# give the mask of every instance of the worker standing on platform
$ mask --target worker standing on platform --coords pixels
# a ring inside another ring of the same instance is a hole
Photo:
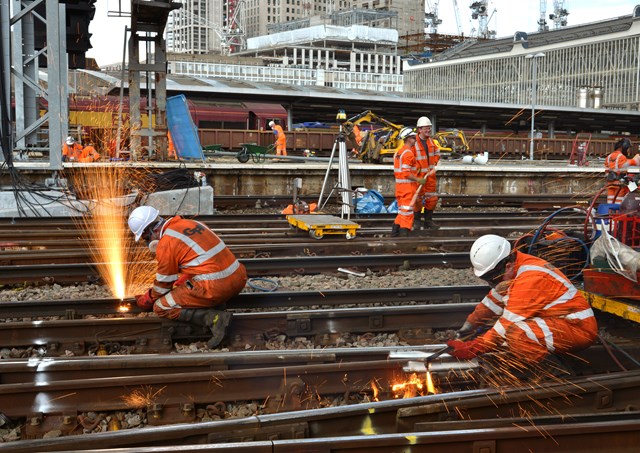
[[[464,335],[489,320],[498,318],[492,328],[472,341],[450,340],[447,344],[454,349],[451,354],[460,359],[470,359],[505,344],[511,354],[521,363],[539,363],[547,354],[572,352],[587,348],[594,342],[598,332],[594,314],[588,302],[564,274],[548,262],[540,258],[511,249],[510,242],[499,236],[488,234],[477,239],[471,247],[470,256],[475,275],[486,281],[493,289],[478,305],[475,310],[467,319],[459,333]]]
[[[432,124],[428,117],[423,116],[418,119],[416,126],[418,132],[415,147],[415,155],[420,177],[426,180],[426,184],[423,185],[419,192],[415,209],[416,215],[414,227],[417,229],[420,218],[420,213],[424,211],[424,216],[422,224],[422,229],[436,229],[440,227],[433,221],[433,213],[438,202],[438,198],[435,194],[437,190],[436,167],[440,159],[439,149],[430,136]]]
[[[407,127],[401,130],[399,137],[404,141],[404,145],[394,153],[394,170],[396,198],[398,206],[398,213],[392,227],[391,237],[401,236],[406,237],[412,229],[414,216],[414,206],[415,202],[414,198],[419,185],[426,183],[426,180],[419,177],[417,171],[418,169],[414,153],[414,147],[416,139],[416,134],[412,129]]]
[[[158,210],[149,206],[139,206],[129,215],[128,224],[137,241],[141,238],[148,242],[151,250],[155,250],[157,262],[157,272],[153,287],[143,295],[136,297],[138,306],[145,310],[153,310],[158,316],[207,327],[211,330],[212,336],[208,343],[209,348],[216,347],[224,337],[232,315],[226,311],[212,308],[223,304],[242,291],[246,283],[247,277],[246,270],[220,238],[204,224],[177,216],[165,220],[160,216]]]
[[[622,138],[615,143],[613,152],[606,157],[605,162],[608,186],[607,191],[607,203],[611,204],[620,203],[625,196],[630,191],[623,181],[630,166],[640,166],[640,155],[636,153],[632,159],[627,158],[631,147],[631,141],[627,138]]]
[[[78,162],[82,156],[83,148],[81,144],[77,142],[73,136],[68,136],[65,141],[65,143],[62,148],[62,162]]]
[[[276,147],[276,155],[281,156],[287,156],[286,145],[286,136],[284,132],[282,127],[278,124],[276,124],[273,120],[269,122],[269,127],[271,127],[276,137],[275,145]]]

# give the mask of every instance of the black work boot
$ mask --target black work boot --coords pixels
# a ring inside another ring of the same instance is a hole
[[[212,336],[210,340],[208,340],[207,345],[210,348],[216,348],[224,338],[228,326],[231,320],[232,314],[225,311],[210,309],[182,309],[179,314],[178,321],[187,322],[197,325],[207,327],[211,330]]]
[[[418,211],[414,213],[413,225],[412,227],[413,231],[417,231],[422,229],[420,218],[421,213]]]
[[[437,229],[441,227],[433,221],[433,210],[425,210],[423,223],[424,229]]]
[[[399,236],[402,237],[408,237],[410,232],[411,231],[407,228],[400,228],[399,231]]]
[[[395,222],[392,226],[391,237],[395,237],[399,236],[399,234],[400,226],[396,223]]]

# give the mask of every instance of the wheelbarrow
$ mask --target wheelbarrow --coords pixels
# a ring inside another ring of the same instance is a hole
[[[254,143],[240,143],[241,149],[237,154],[236,157],[239,162],[244,163],[248,162],[250,158],[254,163],[260,163],[265,161],[265,155],[272,153],[275,149],[275,144],[270,145],[266,147],[258,145]]]

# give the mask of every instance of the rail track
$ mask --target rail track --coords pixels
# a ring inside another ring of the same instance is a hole
[[[575,374],[569,383],[562,379],[492,390],[482,377],[483,362],[458,362],[445,355],[430,367],[437,385],[448,393],[396,400],[389,390],[393,383],[409,378],[408,359],[389,359],[392,350],[433,352],[441,347],[447,330],[458,328],[488,288],[482,286],[425,288],[401,288],[261,293],[243,293],[229,302],[227,308],[235,312],[227,342],[233,351],[184,355],[170,354],[175,343],[207,338],[207,331],[150,316],[140,316],[133,300],[7,302],[0,305],[0,346],[14,348],[37,345],[48,357],[2,360],[0,366],[1,418],[25,419],[21,441],[0,445],[0,451],[72,451],[81,449],[155,446],[180,445],[180,451],[197,451],[195,444],[214,443],[219,451],[370,451],[408,448],[412,446],[476,449],[522,445],[541,450],[558,441],[581,448],[615,434],[616,440],[607,446],[637,445],[638,371],[617,373],[621,366],[634,370],[640,350],[637,333],[622,338],[617,359],[606,345],[595,345],[567,361]],[[399,240],[383,239],[393,216],[362,218],[363,232],[354,240],[310,241],[290,230],[283,216],[214,216],[205,220],[241,258],[251,276],[328,273],[344,267],[356,272],[432,267],[469,268],[468,246],[478,234],[533,231],[547,215],[488,213],[473,217],[438,213],[441,231]],[[71,246],[81,235],[74,224],[55,219],[29,230],[28,219],[0,222],[0,263],[0,283],[97,281],[97,274],[87,255]],[[87,414],[133,409],[145,413],[147,429],[106,432],[90,436],[75,436],[95,425]],[[338,337],[346,332],[355,336],[394,332],[406,346],[381,348],[335,348]],[[241,419],[196,423],[202,414],[223,413],[226,404],[249,400],[258,402],[259,414]],[[314,338],[316,350],[265,351],[269,340],[279,336],[287,338]],[[556,218],[563,226],[582,227],[578,216],[567,215]],[[246,221],[255,232],[237,234],[236,225]],[[345,406],[320,408],[337,395]],[[50,432],[59,432],[62,438],[37,439]],[[63,357],[90,353],[106,357]],[[578,432],[589,428],[589,436],[579,437]],[[380,402],[370,402],[381,389]],[[134,404],[128,396],[142,396]],[[126,305],[126,316],[118,310]],[[507,197],[503,203],[517,203]]]
[[[158,447],[164,445],[163,451],[199,451],[208,447],[230,452],[317,451],[333,451],[337,448],[346,451],[385,451],[423,446],[442,447],[449,451],[461,451],[498,446],[511,450],[525,445],[540,450],[551,450],[561,444],[566,451],[585,451],[594,446],[610,451],[626,451],[637,444],[640,424],[638,416],[640,370],[585,377],[566,381],[499,389],[479,389],[410,398],[272,414],[256,415],[239,419],[149,427],[145,429],[107,432],[89,436],[72,436],[23,441],[11,444],[0,444],[0,449],[14,452],[87,450],[97,448],[134,448],[138,451],[157,451]],[[76,419],[69,415],[59,418],[57,425],[76,425]],[[36,435],[44,420],[36,418],[31,424],[31,432]]]

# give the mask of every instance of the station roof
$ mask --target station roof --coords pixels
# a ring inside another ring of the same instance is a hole
[[[531,105],[492,104],[458,101],[447,101],[411,98],[399,93],[352,89],[341,89],[324,86],[301,86],[268,82],[253,82],[231,79],[211,79],[169,74],[167,78],[167,96],[185,94],[189,99],[230,100],[246,103],[278,103],[291,110],[293,123],[313,121],[334,122],[338,109],[344,109],[351,116],[366,110],[371,110],[389,121],[399,124],[413,124],[418,117],[425,115],[432,117],[440,129],[454,128],[479,129],[485,124],[488,130],[505,130],[526,134],[530,129]],[[640,111],[626,110],[611,110],[571,107],[550,107],[536,106],[535,124],[538,129],[545,130],[552,121],[557,131],[592,132],[608,131],[627,132],[640,136]],[[86,71],[91,76],[110,81],[118,80],[109,94],[117,95],[119,91],[119,74],[113,73],[109,75],[99,71]]]

